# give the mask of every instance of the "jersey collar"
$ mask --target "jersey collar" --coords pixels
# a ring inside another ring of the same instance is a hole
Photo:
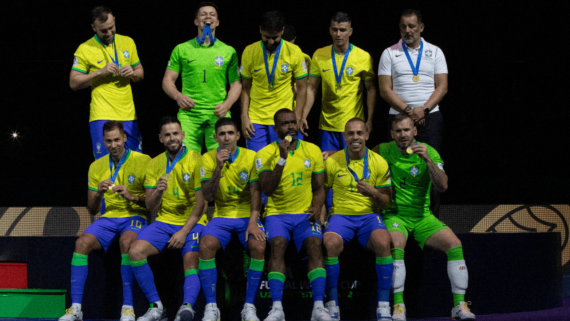
[[[264,47],[263,42],[261,39],[260,44],[262,48],[262,51]],[[283,44],[283,41],[285,40],[281,39],[280,46],[284,45]],[[275,54],[275,52],[274,52],[270,54],[268,55],[270,56]]]
[[[351,52],[353,48],[353,44],[351,43],[349,43],[349,49],[346,51],[350,50]],[[333,50],[335,54],[340,55],[334,48],[334,45],[331,45]],[[344,55],[345,54],[341,55],[344,56]],[[346,55],[346,52],[345,53]]]
[[[364,155],[363,156],[363,157],[357,160],[350,158],[350,156],[348,156],[348,159],[351,160],[360,161],[358,160],[363,160],[366,154]],[[345,155],[349,155],[347,149],[347,147],[345,147],[344,150]],[[365,149],[368,149],[366,146]]]
[[[187,147],[185,151],[183,154],[180,158],[179,161],[183,159],[187,154],[189,150]],[[168,153],[169,152],[165,151],[165,156],[168,161],[169,157],[168,159]]]
[[[94,36],[94,37],[96,41],[105,47],[109,46],[115,43],[116,38],[116,34],[114,35],[113,42],[111,44],[107,45],[105,45],[98,37],[96,33]]]

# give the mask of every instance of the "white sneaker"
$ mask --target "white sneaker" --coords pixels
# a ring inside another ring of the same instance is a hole
[[[285,315],[283,310],[282,309],[273,307],[270,311],[267,317],[264,321],[285,321]]]
[[[325,304],[325,307],[328,312],[329,315],[333,321],[339,321],[340,319],[340,313],[339,308],[334,300],[331,300]]]
[[[256,309],[254,305],[252,304],[245,304],[243,309],[241,312],[241,320],[244,321],[260,321],[256,314]]]
[[[183,304],[179,309],[174,320],[175,321],[192,321],[194,317],[195,313],[191,306],[187,304]]]
[[[390,309],[389,302],[378,302],[378,307],[376,311],[377,315],[377,319],[378,321],[382,321],[393,320],[390,313]]]
[[[210,303],[205,306],[204,316],[202,320],[203,321],[220,321],[220,313],[219,308],[215,307],[213,303]]]
[[[128,306],[122,306],[120,321],[135,321],[135,315],[133,310],[132,307]]]
[[[404,304],[395,304],[393,308],[393,311],[392,320],[397,321],[406,321],[406,309]]]
[[[314,307],[312,311],[311,320],[312,321],[330,321],[332,320],[327,310],[323,307]]]
[[[475,316],[470,310],[467,305],[471,305],[471,302],[463,302],[451,309],[451,318],[453,319],[468,320],[475,320]]]
[[[59,321],[79,321],[83,320],[83,315],[81,311],[76,309],[72,307],[69,308],[64,311],[66,312],[63,316],[59,318]]]
[[[160,309],[157,307],[153,305],[151,305],[151,306],[144,315],[138,318],[137,321],[167,321],[168,319],[167,312],[166,314],[166,309]]]

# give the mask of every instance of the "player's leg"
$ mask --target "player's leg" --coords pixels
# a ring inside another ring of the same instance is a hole
[[[200,262],[199,261],[200,255],[199,253],[201,238],[204,228],[204,226],[200,224],[196,224],[188,234],[185,241],[182,251],[185,276],[183,288],[184,297],[182,306],[179,309],[174,320],[175,321],[190,321],[194,318],[195,312],[192,308],[194,305],[201,288],[199,273]],[[203,320],[219,320],[219,310],[217,310],[217,316],[215,316],[211,319],[207,319],[208,311],[208,306],[207,304]]]
[[[269,144],[270,137],[270,133],[269,126],[257,124],[253,123],[254,130],[254,134],[251,135],[251,139],[247,140],[246,138],[246,148],[257,152]]]
[[[240,228],[237,230],[239,239],[244,247],[249,251],[250,259],[250,263],[247,274],[247,283],[245,303],[241,313],[242,321],[260,321],[256,313],[256,309],[254,305],[254,301],[258,291],[261,281],[263,270],[265,263],[265,257],[266,243],[265,239],[259,239],[252,234],[249,234],[247,244],[245,241],[246,233],[249,223],[250,218],[243,218],[241,219],[235,219],[240,221]],[[259,230],[259,234],[265,235],[264,227],[259,219],[257,221],[257,227]]]
[[[403,297],[406,274],[406,269],[404,260],[405,248],[408,236],[410,231],[413,230],[413,226],[411,222],[408,222],[396,215],[384,215],[383,219],[391,237],[392,247],[391,251],[393,262],[393,268],[392,283],[394,307],[392,315],[392,320],[405,321],[406,319],[406,311]]]
[[[122,121],[125,133],[126,133],[127,137],[126,147],[132,150],[142,153],[142,139],[137,120],[131,121]]]
[[[208,120],[208,122],[204,124],[205,140],[205,144],[207,151],[210,151],[219,147],[218,143],[217,143],[213,137],[215,133],[215,125],[219,118],[214,115],[212,115]],[[231,112],[230,114],[229,110],[225,117],[231,118]]]
[[[204,143],[204,134],[205,136],[204,128],[202,125],[205,121],[202,116],[198,115],[198,113],[193,113],[187,112],[180,110],[177,115],[177,117],[181,124],[181,127],[185,134],[184,143],[187,149],[195,151],[202,154],[202,147]]]
[[[107,120],[98,120],[89,122],[90,131],[92,142],[93,154],[96,160],[108,154],[108,152],[104,144],[103,139],[103,126]]]

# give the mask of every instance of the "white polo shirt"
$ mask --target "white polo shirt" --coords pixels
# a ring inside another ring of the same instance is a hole
[[[417,62],[418,54],[422,55],[418,75],[420,78],[419,83],[412,80],[413,74],[412,69],[402,47],[402,39],[396,44],[384,50],[380,59],[379,66],[378,75],[388,75],[392,77],[393,91],[400,97],[405,100],[410,107],[416,107],[423,106],[427,101],[435,89],[435,82],[434,78],[436,74],[448,74],[447,64],[444,55],[439,47],[427,42],[422,37],[423,47],[423,52],[419,53],[419,48],[414,49],[408,48],[408,52],[415,67]],[[400,113],[391,107],[389,114],[393,114]],[[434,112],[439,110],[439,104],[430,111]]]

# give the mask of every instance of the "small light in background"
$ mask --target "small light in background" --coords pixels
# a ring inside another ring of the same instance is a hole
[[[18,140],[19,137],[21,137],[19,133],[16,131],[12,131],[12,133],[10,135],[13,141]]]

